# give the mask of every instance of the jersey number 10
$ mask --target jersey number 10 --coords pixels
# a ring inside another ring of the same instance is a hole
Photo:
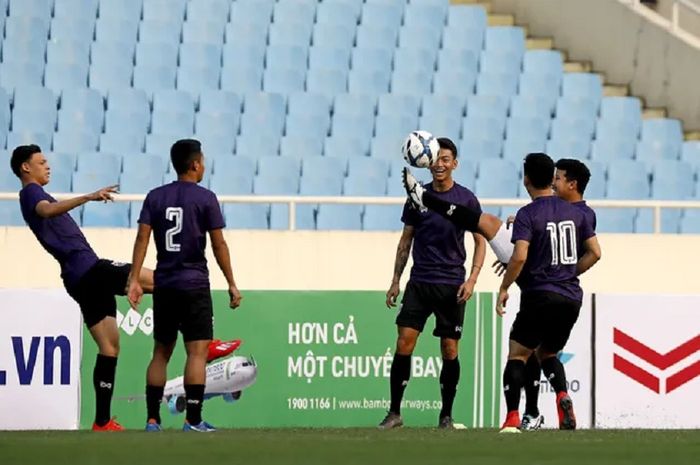
[[[564,265],[574,265],[578,262],[577,250],[576,229],[573,220],[567,220],[558,223],[550,222],[547,223],[547,229],[550,234],[552,260],[551,261],[551,266]]]
[[[174,226],[167,230],[165,236],[165,247],[168,252],[180,252],[181,248],[181,245],[175,242],[174,236],[178,234],[182,231],[183,209],[180,207],[168,207],[165,212],[166,220],[174,222]]]

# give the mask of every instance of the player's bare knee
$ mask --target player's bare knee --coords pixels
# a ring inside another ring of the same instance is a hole
[[[401,355],[411,355],[415,347],[416,343],[416,338],[411,337],[407,336],[400,336],[397,340],[396,352]]]
[[[539,362],[540,361],[541,362],[550,358],[558,356],[557,355],[557,353],[553,353],[539,348],[535,351],[535,354]]]
[[[448,360],[454,360],[458,355],[458,341],[453,339],[442,338],[441,341],[441,350],[442,358]]]

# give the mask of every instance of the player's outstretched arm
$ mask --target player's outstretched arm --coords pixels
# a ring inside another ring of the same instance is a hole
[[[391,285],[386,294],[386,304],[388,308],[395,307],[396,305],[396,300],[400,291],[400,279],[409,258],[414,235],[414,226],[404,225],[401,237],[398,244],[394,266],[394,271]]]
[[[144,292],[139,279],[143,266],[149,243],[151,232],[151,226],[148,224],[140,223],[138,227],[137,236],[134,245],[132,257],[132,267],[127,282],[127,297],[133,309],[137,309]]]
[[[596,236],[594,236],[584,241],[584,246],[585,254],[577,261],[577,275],[583,274],[596,264],[602,258],[602,252]]]
[[[515,244],[514,250],[510,260],[501,284],[496,308],[497,313],[502,316],[505,313],[504,308],[508,299],[508,289],[513,284],[520,274],[527,258],[529,247],[529,242],[524,240],[517,240]]]
[[[243,297],[237,287],[233,275],[229,249],[225,240],[222,229],[215,229],[209,231],[213,252],[219,267],[224,275],[229,287],[230,307],[235,309],[239,306]]]
[[[114,185],[105,187],[93,193],[56,202],[51,202],[44,200],[40,202],[36,205],[36,213],[43,218],[49,218],[61,215],[90,201],[113,201],[112,193],[118,193],[118,185]]]

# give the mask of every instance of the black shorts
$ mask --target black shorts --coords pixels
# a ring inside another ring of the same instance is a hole
[[[579,316],[581,302],[567,298],[559,294],[545,291],[535,291],[521,294],[520,309],[511,328],[510,339],[515,341],[528,348],[533,350],[538,347],[549,353],[556,353],[563,349],[569,338],[572,329]]]
[[[202,340],[211,340],[213,336],[213,309],[210,289],[183,290],[155,287],[153,295],[154,340],[162,344],[169,345],[176,341],[178,330],[182,333],[184,342]]]
[[[465,303],[457,303],[458,285],[434,284],[409,281],[406,287],[396,320],[398,326],[412,328],[422,332],[429,316],[435,313],[436,323],[433,335],[440,338],[461,339],[465,308]]]
[[[118,262],[104,259],[100,259],[81,279],[76,286],[66,288],[69,294],[79,305],[86,326],[90,328],[101,321],[106,317],[115,317],[117,308],[115,295],[125,295],[128,276],[131,270],[131,264]]]

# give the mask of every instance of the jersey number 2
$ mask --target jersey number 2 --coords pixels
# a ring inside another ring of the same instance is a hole
[[[558,223],[550,222],[547,223],[547,229],[550,234],[552,260],[551,265],[556,266],[560,264],[565,265],[574,265],[578,262],[577,251],[576,230],[574,222],[570,220],[566,220]]]
[[[173,227],[169,228],[166,232],[165,237],[165,246],[167,251],[172,252],[180,252],[181,248],[180,244],[176,243],[174,236],[178,234],[182,231],[183,209],[180,207],[168,207],[165,213],[166,219],[175,223]]]

